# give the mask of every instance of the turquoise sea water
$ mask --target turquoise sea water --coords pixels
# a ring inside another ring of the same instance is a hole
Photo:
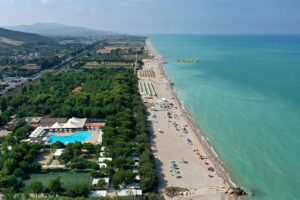
[[[188,35],[155,35],[149,36],[156,49],[163,54],[168,62],[165,68],[170,79],[174,82],[176,91],[195,120],[210,141],[229,170],[235,182],[247,190],[254,192],[254,196],[246,198],[253,200],[275,200],[279,199],[296,200],[300,199],[300,36],[210,36]],[[177,63],[177,58],[195,58],[200,59],[200,63],[196,64]]]
[[[87,140],[88,138],[92,136],[92,133],[90,132],[83,131],[81,132],[75,133],[69,136],[64,136],[50,135],[49,138],[49,143],[54,143],[58,141],[59,141],[63,143],[68,143],[83,142]]]

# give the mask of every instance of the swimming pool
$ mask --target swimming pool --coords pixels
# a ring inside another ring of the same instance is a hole
[[[93,135],[91,132],[85,131],[81,131],[68,136],[64,136],[52,135],[48,136],[49,140],[48,142],[50,143],[54,143],[58,141],[64,143],[68,143],[83,142],[85,141]]]

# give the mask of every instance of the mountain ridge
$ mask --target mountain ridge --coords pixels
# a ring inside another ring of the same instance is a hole
[[[56,23],[37,23],[35,24],[26,25],[12,26],[5,26],[4,28],[12,30],[25,32],[29,33],[33,33],[50,37],[60,36],[65,37],[82,37],[97,36],[108,35],[112,35],[116,34],[116,33],[105,31],[98,30],[90,28],[83,27],[77,26],[73,26]]]

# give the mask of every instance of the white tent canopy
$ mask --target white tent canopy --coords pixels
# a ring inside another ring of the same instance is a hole
[[[40,127],[38,127],[31,133],[29,137],[31,138],[35,138],[41,136],[44,132],[46,128],[47,127],[38,126]]]
[[[54,123],[51,127],[51,129],[61,129],[62,127],[62,125],[58,122]]]
[[[73,117],[67,121],[68,122],[64,124],[63,127],[64,128],[74,129],[75,128],[83,128],[86,122],[87,118],[77,118]]]

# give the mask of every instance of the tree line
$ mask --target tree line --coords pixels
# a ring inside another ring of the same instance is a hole
[[[25,86],[19,92],[0,97],[0,106],[2,111],[0,115],[1,123],[5,124],[11,114],[17,114],[18,118],[29,116],[35,116],[50,115],[54,117],[69,117],[106,118],[106,127],[104,128],[103,143],[107,150],[107,155],[113,158],[113,162],[107,162],[108,169],[99,169],[91,163],[90,164],[79,158],[79,149],[84,148],[78,144],[67,145],[66,150],[61,159],[64,163],[68,163],[72,168],[90,168],[93,177],[102,177],[108,175],[112,177],[112,181],[116,188],[121,184],[126,184],[131,183],[134,179],[136,174],[132,172],[133,164],[132,156],[137,155],[140,157],[138,169],[141,179],[141,187],[144,192],[150,192],[155,191],[158,182],[158,178],[155,167],[154,158],[151,151],[149,139],[150,135],[147,125],[146,110],[139,95],[137,85],[137,79],[132,70],[115,68],[113,69],[100,69],[94,70],[86,69],[80,72],[73,71],[56,74],[47,74],[37,82],[33,82]],[[3,138],[1,142],[1,149],[11,145],[13,150],[8,152],[3,150],[0,161],[2,185],[0,180],[0,188],[4,189],[8,187],[16,188],[16,181],[20,177],[17,173],[19,168],[24,171],[22,167],[21,162],[26,158],[25,162],[32,163],[41,146],[37,145],[30,145],[20,141],[28,136],[29,132],[29,128],[24,124],[12,132],[12,134]],[[26,151],[15,152],[15,149],[23,147]],[[81,86],[80,92],[74,92],[74,88]],[[16,160],[9,160],[14,156],[12,152],[17,153]],[[89,150],[98,152],[99,147],[94,147]],[[15,164],[13,168],[7,169],[11,164]],[[27,173],[32,173],[35,168],[31,169]],[[7,184],[7,180],[11,181],[11,184]]]

